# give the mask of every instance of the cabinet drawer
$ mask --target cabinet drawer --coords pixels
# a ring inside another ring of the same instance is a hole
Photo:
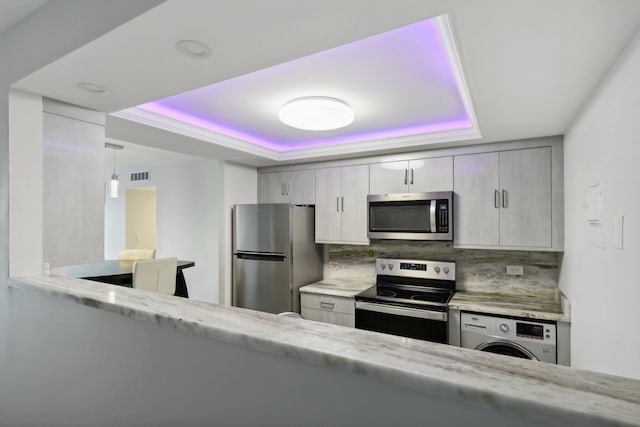
[[[333,312],[303,307],[301,311],[302,316],[307,320],[317,321],[342,326],[355,327],[355,316],[349,314]]]
[[[351,315],[355,315],[355,303],[353,298],[340,297],[317,294],[313,294],[301,293],[301,307],[330,312],[342,313]]]

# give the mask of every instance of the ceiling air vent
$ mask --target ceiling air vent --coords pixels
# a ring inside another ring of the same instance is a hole
[[[130,177],[130,181],[133,182],[145,181],[149,181],[149,176],[150,172],[148,171],[144,171],[146,172],[141,172],[131,173]]]

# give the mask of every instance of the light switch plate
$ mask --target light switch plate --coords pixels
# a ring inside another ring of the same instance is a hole
[[[587,190],[586,197],[586,219],[588,223],[594,224],[598,224],[602,222],[603,216],[603,194],[600,184],[589,187]]]
[[[618,249],[623,249],[623,240],[624,228],[624,216],[622,215],[617,215],[615,218],[615,247]]]
[[[512,275],[521,276],[524,274],[523,271],[523,266],[521,265],[517,266],[511,265],[507,265],[506,268],[506,274],[508,275]]]

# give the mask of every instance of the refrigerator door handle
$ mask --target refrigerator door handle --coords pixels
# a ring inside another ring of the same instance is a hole
[[[240,252],[235,254],[238,259],[258,260],[267,261],[278,261],[282,262],[286,260],[287,256],[283,254],[279,253],[274,253],[252,252]]]

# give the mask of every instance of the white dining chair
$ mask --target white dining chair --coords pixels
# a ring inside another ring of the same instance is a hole
[[[118,256],[118,260],[121,261],[150,260],[155,259],[156,255],[156,249],[125,249],[119,251]]]
[[[170,295],[174,295],[176,287],[177,259],[176,257],[162,259],[135,261],[133,265],[133,288],[152,291]]]

